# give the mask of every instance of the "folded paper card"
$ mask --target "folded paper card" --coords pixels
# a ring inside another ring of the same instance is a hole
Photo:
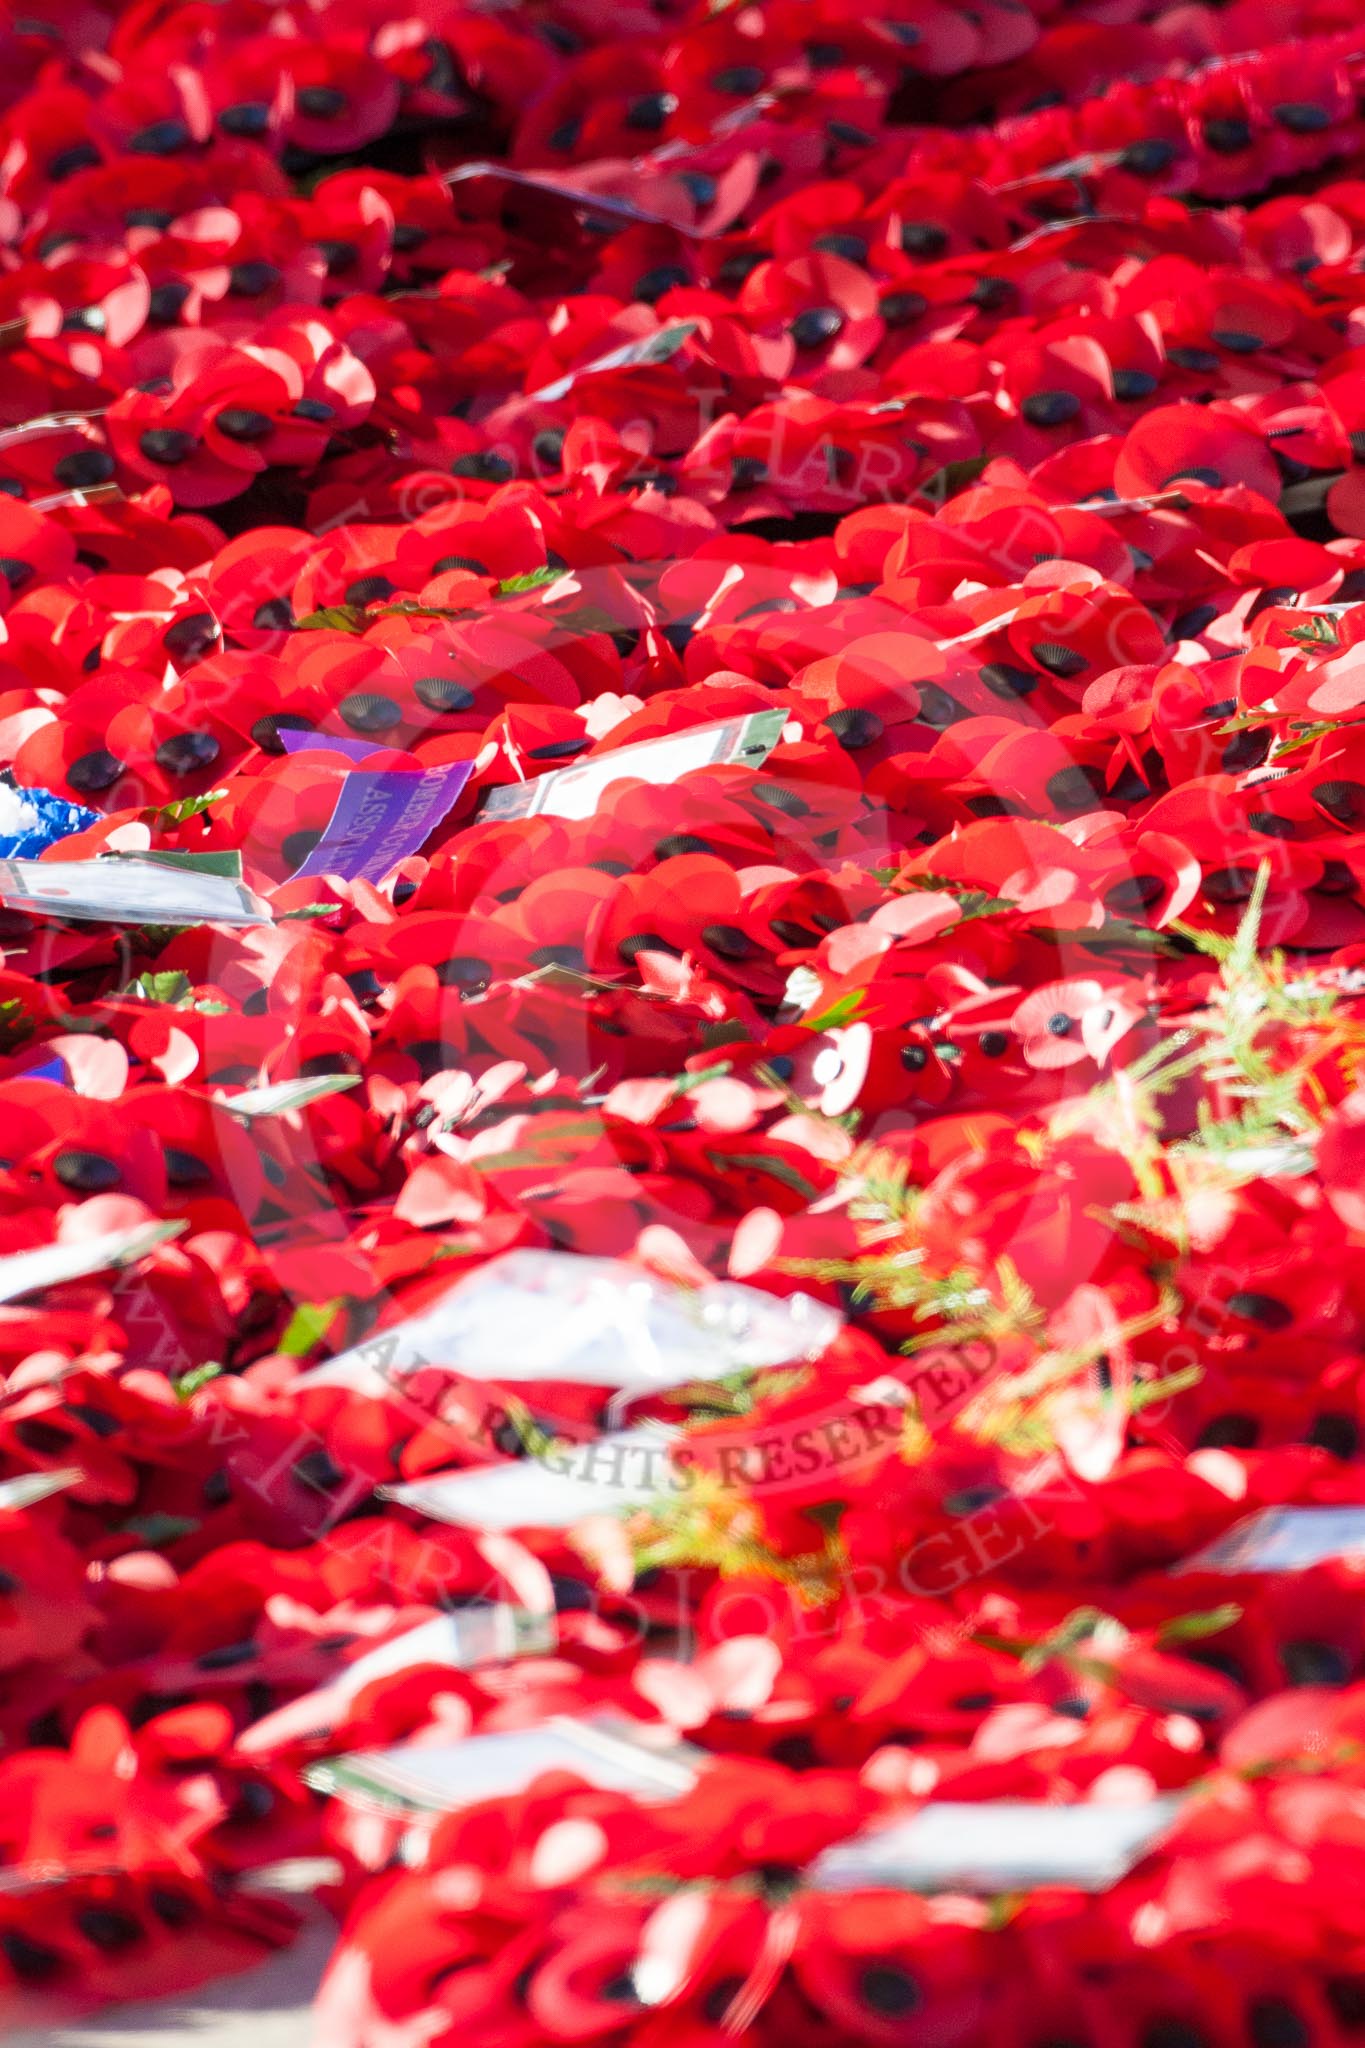
[[[517,168],[503,163],[481,161],[436,168],[447,186],[485,180],[496,181],[534,193],[543,202],[539,217],[542,227],[550,230],[545,240],[553,241],[553,231],[545,216],[558,205],[562,217],[565,211],[592,219],[665,226],[688,239],[698,239],[698,230],[669,215],[643,206],[618,192],[596,191],[585,185],[576,185],[552,173]],[[441,154],[439,143],[435,154]]]
[[[1337,1559],[1365,1558],[1365,1506],[1328,1505],[1267,1509],[1241,1521],[1223,1535],[1173,1568],[1180,1572],[1202,1571],[1214,1573],[1290,1573]]]
[[[0,898],[8,907],[52,917],[139,926],[253,925],[271,922],[269,908],[238,880],[224,874],[148,858],[116,857],[67,862],[0,860]]]
[[[555,1614],[540,1614],[505,1603],[491,1602],[460,1608],[422,1623],[359,1657],[344,1668],[333,1687],[350,1699],[378,1678],[427,1665],[463,1670],[527,1655],[550,1653],[557,1643]]]
[[[665,363],[671,359],[699,327],[696,320],[682,320],[665,326],[645,337],[607,352],[528,395],[525,405],[554,403],[566,397],[585,379],[612,371]]]
[[[33,1505],[80,1483],[85,1476],[79,1468],[69,1467],[53,1470],[20,1474],[0,1484],[0,1512],[9,1512]]]
[[[693,1289],[673,1285],[623,1261],[527,1248],[512,1251],[464,1275],[421,1316],[399,1323],[313,1369],[308,1382],[375,1388],[427,1365],[446,1365],[468,1377],[510,1383],[541,1380],[611,1387],[633,1395],[791,1363],[823,1352],[842,1325],[838,1312],[802,1294],[778,1297],[739,1283],[723,1282]]]
[[[0,1258],[0,1305],[50,1287],[139,1260],[161,1243],[182,1234],[186,1223],[174,1221],[145,1225],[64,1242],[55,1242]]]
[[[826,1892],[895,1889],[923,1892],[1006,1893],[1056,1885],[1096,1892],[1111,1888],[1171,1827],[1183,1802],[1167,1796],[1130,1805],[1106,1804],[1057,1805],[1023,1802],[930,1802],[908,1819],[830,1847],[807,1870],[808,1883]]]
[[[674,783],[687,773],[709,765],[738,763],[760,767],[780,738],[788,714],[779,709],[711,723],[605,752],[575,765],[493,791],[485,801],[481,818],[502,820],[544,815],[580,820],[592,816],[606,789],[618,780],[635,779],[661,786]]]
[[[628,1724],[604,1715],[584,1722],[557,1716],[533,1728],[471,1736],[458,1743],[435,1746],[408,1745],[332,1758],[309,1767],[305,1774],[309,1784],[350,1804],[391,1810],[452,1811],[487,1800],[515,1796],[547,1772],[566,1772],[598,1789],[626,1792],[642,1800],[678,1798],[693,1786],[702,1757],[688,1746],[674,1743],[656,1751],[631,1738]]]
[[[484,1467],[426,1475],[414,1481],[380,1487],[381,1496],[438,1522],[489,1532],[566,1529],[592,1514],[625,1512],[646,1502],[666,1485],[670,1476],[669,1447],[679,1433],[648,1423],[636,1429],[607,1434],[582,1443],[557,1442],[536,1456]]]
[[[287,1114],[337,1093],[348,1091],[360,1084],[360,1077],[348,1074],[323,1074],[267,1084],[232,1095],[219,1095],[214,1099],[233,1114],[248,1120],[261,1117]]]

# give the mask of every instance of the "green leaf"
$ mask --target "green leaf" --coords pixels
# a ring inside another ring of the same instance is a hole
[[[700,1041],[704,1050],[713,1051],[727,1044],[740,1044],[750,1042],[748,1029],[741,1020],[732,1019],[714,1023],[702,1023],[700,1030]]]
[[[1290,721],[1292,737],[1281,739],[1275,748],[1275,760],[1277,764],[1286,756],[1314,743],[1338,729],[1331,721],[1297,721]]]
[[[305,631],[322,630],[335,630],[357,635],[364,633],[369,622],[369,616],[363,607],[348,604],[317,609],[296,622],[297,629]]]
[[[719,1171],[733,1169],[767,1174],[807,1201],[815,1200],[819,1192],[794,1165],[786,1160],[764,1153],[739,1153],[725,1154],[708,1152],[706,1156]]]
[[[189,976],[181,970],[151,971],[140,976],[128,986],[126,993],[158,1004],[178,1006],[191,996],[192,986]]]
[[[1203,1378],[1203,1366],[1181,1366],[1180,1372],[1166,1372],[1154,1380],[1135,1380],[1124,1400],[1124,1408],[1129,1415],[1139,1415],[1145,1407],[1156,1407],[1157,1401],[1169,1401],[1173,1395],[1184,1395]]]
[[[20,999],[14,998],[0,1002],[0,1044],[9,1050],[32,1035],[36,1026]]]
[[[497,587],[497,595],[512,595],[541,588],[560,580],[568,572],[545,565],[535,570],[503,579]]]
[[[1342,471],[1317,473],[1300,482],[1289,485],[1280,492],[1279,509],[1288,520],[1323,512],[1331,486],[1348,472]]]
[[[195,1532],[202,1525],[195,1519],[156,1512],[133,1517],[123,1525],[119,1533],[134,1535],[151,1548],[158,1548]]]
[[[212,806],[227,795],[226,789],[216,789],[197,796],[176,800],[155,811],[150,820],[154,827],[165,829],[184,823],[195,817],[205,814]]]
[[[982,890],[963,891],[959,889],[952,892],[959,904],[963,921],[992,915],[1015,908],[1014,900],[992,895]]]
[[[986,454],[949,463],[935,472],[919,486],[914,496],[928,499],[939,505],[977,480],[990,459]]]
[[[390,603],[375,606],[366,616],[371,619],[386,616],[409,616],[452,619],[462,615],[461,608],[424,604],[415,600],[397,600]]]
[[[1108,947],[1118,947],[1170,955],[1176,954],[1181,950],[1164,931],[1119,917],[1107,917],[1102,927],[1076,935],[1087,950],[1103,952]]]
[[[224,1372],[223,1364],[212,1362],[191,1369],[174,1379],[172,1383],[176,1399],[182,1402],[186,1401],[197,1391]]]
[[[1191,1613],[1173,1618],[1160,1626],[1156,1637],[1160,1646],[1165,1647],[1182,1642],[1194,1641],[1218,1634],[1235,1625],[1242,1615],[1243,1609],[1236,1604],[1228,1603],[1210,1610]]]
[[[148,864],[197,875],[207,874],[240,880],[242,876],[242,856],[240,850],[233,848],[204,851],[173,849],[152,849],[136,853],[110,852],[98,856],[101,862],[143,866]]]
[[[1253,974],[1259,950],[1259,932],[1271,876],[1271,862],[1267,859],[1260,864],[1251,895],[1241,918],[1233,944],[1224,966],[1224,980],[1230,983]]]
[[[276,922],[291,920],[305,920],[332,916],[342,909],[342,904],[328,902],[326,903],[306,905],[276,913]]]
[[[727,1076],[731,1071],[731,1062],[722,1061],[699,1071],[679,1076],[674,1084],[675,1097],[681,1098],[709,1081]]]
[[[990,1631],[973,1629],[969,1633],[968,1640],[987,1649],[1012,1656],[1021,1661],[1029,1653],[1030,1645],[1025,1641],[1006,1637]]]
[[[481,1173],[515,1171],[545,1163],[543,1155],[532,1147],[521,1147],[494,1154],[479,1157],[476,1170]]]
[[[319,1304],[302,1304],[296,1309],[276,1346],[277,1352],[290,1357],[302,1357],[314,1348],[325,1336],[345,1297],[337,1297],[327,1302]]]
[[[874,878],[886,884],[893,884],[903,879],[905,889],[951,895],[959,906],[963,920],[990,915],[1016,908],[1015,900],[992,895],[984,890],[964,887],[962,883],[930,873],[926,873],[902,878],[899,870],[874,871]]]
[[[1149,1381],[1138,1381],[1129,1387],[1125,1400],[1126,1413],[1134,1414],[1199,1384],[1203,1377],[1203,1368],[1196,1364]]]
[[[847,991],[815,1017],[801,1019],[802,1027],[817,1033],[843,1027],[855,1020],[859,1014],[866,991],[861,990]]]
[[[1309,617],[1303,623],[1286,629],[1287,637],[1307,647],[1331,647],[1339,644],[1339,630],[1336,620],[1329,616],[1318,615]]]
[[[1029,1671],[1039,1671],[1056,1658],[1068,1658],[1085,1642],[1091,1639],[1101,1625],[1112,1620],[1105,1611],[1092,1606],[1084,1606],[1071,1611],[1054,1630],[1031,1645],[1022,1658],[1024,1668]]]
[[[708,1892],[713,1888],[714,1880],[708,1877],[684,1878],[661,1872],[642,1872],[622,1875],[619,1881],[623,1890],[651,1896],[670,1897],[685,1892]],[[720,12],[723,8],[713,0],[712,12]]]

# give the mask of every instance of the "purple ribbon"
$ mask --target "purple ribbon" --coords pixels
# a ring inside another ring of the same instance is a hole
[[[354,770],[345,775],[332,816],[321,838],[290,879],[332,874],[351,882],[361,878],[379,884],[406,857],[418,851],[451,810],[472,773],[473,761],[461,760],[430,770]]]

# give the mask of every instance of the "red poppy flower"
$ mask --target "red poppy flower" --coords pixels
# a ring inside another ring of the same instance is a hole
[[[825,254],[759,266],[745,282],[737,303],[756,330],[772,337],[772,351],[763,364],[769,375],[780,379],[793,371],[816,389],[820,374],[857,368],[875,348],[881,336],[876,289],[864,272],[841,257]]]
[[[325,156],[351,151],[381,135],[392,121],[399,103],[399,85],[382,66],[376,66],[363,48],[337,41],[301,42],[290,46],[288,67],[293,83],[293,103],[284,123],[286,140],[298,149]]]
[[[1233,416],[1215,407],[1200,409],[1183,407],[1159,408],[1130,430],[1116,464],[1115,483],[1121,493],[1138,496],[1164,490],[1176,482],[1187,482],[1219,491],[1240,483],[1274,501],[1279,492],[1272,460],[1261,441]]]
[[[924,1902],[878,1893],[874,1907],[865,1899],[824,1900],[809,1906],[808,1935],[794,1969],[803,1992],[831,2022],[870,2040],[891,2041],[902,2037],[906,2011],[925,2011],[945,2041],[966,2041],[986,2018],[994,1972],[984,1972],[979,1951],[980,1935],[968,1926],[927,1925]]]
[[[570,0],[552,19],[442,11],[400,22],[336,0],[305,23],[138,4],[109,19],[45,1],[9,28],[0,203],[4,423],[0,451],[0,814],[88,802],[98,820],[48,852],[241,855],[270,920],[232,930],[33,919],[12,895],[0,992],[4,1267],[170,1219],[175,1241],[0,1308],[4,1482],[59,1489],[6,1512],[13,1566],[0,1585],[0,1728],[12,1754],[0,2000],[16,2026],[235,1965],[289,1931],[250,1874],[326,1843],[353,1911],[323,2003],[352,2048],[480,2026],[523,2048],[547,2035],[711,2048],[734,2030],[804,2041],[1093,2037],[1103,2048],[1346,2037],[1362,2008],[1353,1873],[1361,1639],[1351,1555],[1296,1573],[1170,1569],[1262,1508],[1359,1508],[1357,1050],[1365,961],[1360,577],[1364,201],[1319,168],[1359,144],[1353,32],[1325,0],[1211,13],[1096,0],[1077,13],[906,0],[865,21],[830,1],[710,13]],[[792,1372],[673,1393],[677,1490],[548,1531],[524,1427],[599,1430],[603,1389],[472,1381],[439,1357],[379,1402],[307,1367],[433,1307],[508,1246],[551,1243],[696,1285],[725,1271],[784,1300],[808,1290],[847,1318],[838,1342]],[[1206,1781],[1159,1853],[1106,1894],[1028,1891],[1002,1916],[980,1900],[792,1885],[824,1847],[933,1798],[1107,1807]],[[700,1749],[696,1789],[656,1804],[558,1779],[438,1821],[366,1815],[303,1789],[300,1766],[337,1747],[447,1744],[603,1712]],[[288,881],[325,826],[357,746],[379,773],[468,761],[474,773],[441,832],[379,885]],[[488,795],[649,740],[772,708],[788,722],[768,761],[610,784],[586,818],[481,819]],[[555,1655],[396,1670],[335,1710],[356,1657],[454,1602],[546,1597],[560,1609]],[[442,1526],[380,1489],[474,1465],[525,1483],[514,1534]],[[388,1869],[401,1837],[432,1844],[421,1878]],[[353,1083],[300,1108],[272,1090]]]

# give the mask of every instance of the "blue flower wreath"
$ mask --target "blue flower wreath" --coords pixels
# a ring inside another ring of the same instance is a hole
[[[55,843],[83,830],[96,821],[99,814],[44,790],[21,788],[5,773],[0,776],[0,858],[34,858]]]

